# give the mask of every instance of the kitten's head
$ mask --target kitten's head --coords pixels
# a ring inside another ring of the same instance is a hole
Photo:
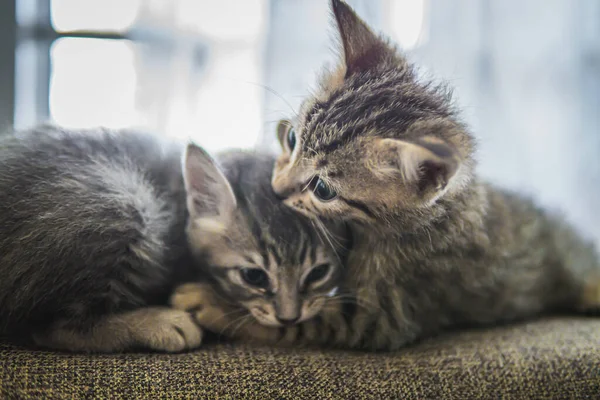
[[[272,181],[273,189],[288,205],[309,216],[323,216],[370,223],[387,219],[392,214],[420,213],[425,208],[432,207],[442,196],[451,196],[465,186],[471,176],[473,140],[455,116],[448,92],[441,87],[419,82],[414,71],[399,51],[383,38],[378,36],[342,1],[333,0],[332,5],[343,48],[343,60],[336,70],[325,75],[317,95],[306,100],[296,120],[279,122],[278,137],[284,152],[277,160]]]
[[[187,203],[190,216],[187,230],[189,242],[193,251],[207,266],[209,275],[222,295],[224,301],[232,302],[248,310],[258,322],[270,326],[279,326],[301,322],[311,318],[319,313],[335,293],[341,279],[341,251],[344,246],[344,228],[340,226],[329,226],[330,234],[336,236],[330,241],[340,245],[335,250],[329,242],[323,242],[308,219],[283,205],[273,192],[270,183],[274,160],[273,156],[239,152],[231,152],[219,156],[220,169],[203,150],[196,146],[189,144],[185,158],[184,177],[187,193]]]

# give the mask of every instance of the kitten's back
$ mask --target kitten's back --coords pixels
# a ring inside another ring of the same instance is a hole
[[[179,149],[167,147],[148,135],[134,132],[113,132],[105,130],[73,132],[44,125],[39,128],[5,137],[0,143],[0,256],[0,327],[13,329],[43,325],[58,318],[85,319],[110,311],[115,311],[149,303],[163,291],[172,271],[166,267],[185,255],[182,237],[185,215]]]

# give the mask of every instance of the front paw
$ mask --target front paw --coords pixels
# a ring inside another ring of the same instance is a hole
[[[250,318],[242,308],[234,307],[228,303],[225,299],[219,297],[209,284],[193,283],[188,283],[178,287],[171,298],[171,306],[177,309],[186,311],[190,313],[198,325],[214,333],[223,334],[227,336],[231,333],[237,322],[242,323],[242,318]]]
[[[203,335],[202,329],[196,324],[191,316],[186,312],[180,310],[157,308],[148,308],[139,312],[137,317],[131,325],[131,330],[134,340],[140,345],[155,350],[169,352],[178,352],[195,348],[200,346]]]

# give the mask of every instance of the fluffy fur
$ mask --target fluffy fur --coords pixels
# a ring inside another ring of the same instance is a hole
[[[166,307],[166,299],[176,282],[183,278],[191,260],[184,233],[186,219],[185,194],[181,170],[181,149],[162,142],[151,136],[134,132],[114,132],[106,130],[70,131],[48,126],[4,136],[0,142],[0,326],[2,333],[17,336],[34,334],[37,343],[48,347],[81,351],[115,351],[140,346],[161,350],[176,351],[199,344],[201,333],[187,314]]]

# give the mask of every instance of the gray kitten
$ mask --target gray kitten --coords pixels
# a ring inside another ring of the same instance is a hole
[[[349,244],[343,224],[328,224],[329,237],[320,236],[312,221],[286,207],[273,192],[270,183],[274,157],[266,154],[236,151],[218,155],[219,166],[200,148],[190,144],[187,152],[184,170],[190,216],[187,232],[190,246],[196,257],[206,263],[205,275],[212,277],[211,283],[185,284],[177,289],[171,301],[175,308],[191,311],[198,321],[218,321],[224,313],[231,331],[243,333],[243,339],[275,341],[282,327],[289,327],[318,319],[335,309],[336,290],[343,276],[342,263],[345,249]],[[272,338],[262,335],[264,325],[275,329],[265,331],[276,335]],[[210,322],[201,327],[220,333]]]
[[[600,307],[600,262],[594,248],[561,219],[543,211],[529,200],[483,182],[477,177],[474,159],[474,139],[461,121],[446,88],[419,81],[412,66],[387,40],[378,36],[343,1],[331,0],[343,47],[344,59],[337,69],[325,75],[320,91],[305,101],[296,120],[281,122],[277,132],[284,151],[275,164],[272,186],[285,204],[316,221],[321,217],[349,223],[354,243],[348,257],[342,289],[346,292],[343,308],[304,325],[304,342],[351,348],[393,350],[419,339],[459,326],[486,325],[534,317],[551,312],[579,312]],[[251,335],[271,341],[282,338],[266,325],[259,331],[231,330],[224,304],[220,315],[215,308],[198,321],[201,325],[237,337]],[[297,337],[285,334],[283,342],[293,344]]]
[[[14,336],[34,334],[37,344],[60,349],[82,351],[116,351],[136,347],[147,347],[158,350],[177,351],[200,344],[201,332],[187,314],[166,307],[166,300],[174,285],[185,277],[192,263],[184,232],[186,220],[185,193],[181,171],[181,147],[164,143],[152,136],[135,132],[99,130],[87,131],[69,131],[50,126],[42,127],[2,137],[0,144],[0,333]]]

